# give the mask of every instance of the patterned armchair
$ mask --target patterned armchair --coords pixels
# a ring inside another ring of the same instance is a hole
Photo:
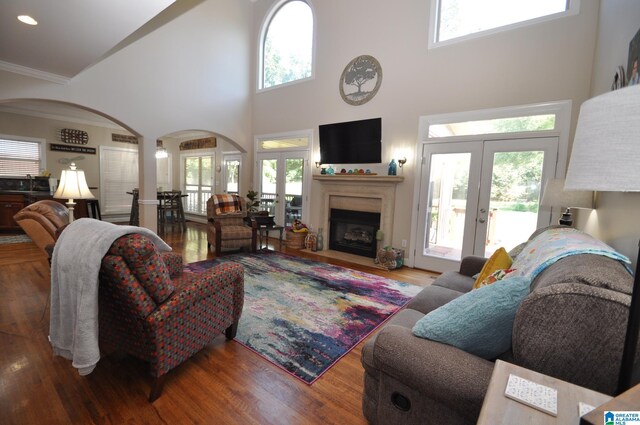
[[[255,220],[251,220],[251,226],[247,225],[244,220],[247,216],[246,200],[242,197],[235,195],[228,195],[212,195],[207,202],[207,233],[208,247],[214,246],[216,257],[222,254],[223,249],[249,248],[251,252],[256,252],[257,232],[257,225]]]
[[[223,331],[229,340],[235,337],[244,301],[244,271],[241,265],[233,263],[219,265],[201,274],[183,273],[182,256],[171,252],[159,254],[154,244],[145,236],[138,234],[128,234],[116,240],[102,261],[99,277],[99,336],[101,352],[108,353],[116,351],[127,353],[148,362],[151,374],[155,379],[149,398],[152,402],[160,396],[166,374],[210,343]]]

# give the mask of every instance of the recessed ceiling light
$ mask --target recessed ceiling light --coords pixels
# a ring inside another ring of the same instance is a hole
[[[20,15],[16,18],[20,21],[26,24],[31,25],[37,25],[38,23],[35,19],[30,16],[26,15]]]

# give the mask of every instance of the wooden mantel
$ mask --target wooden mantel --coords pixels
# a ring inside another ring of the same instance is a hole
[[[354,182],[367,184],[374,183],[400,183],[404,180],[404,176],[373,175],[361,174],[354,174],[338,173],[340,174],[328,175],[317,174],[313,175],[313,179],[321,182]]]

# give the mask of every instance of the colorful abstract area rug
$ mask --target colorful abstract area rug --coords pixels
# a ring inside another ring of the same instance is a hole
[[[311,384],[342,357],[403,306],[423,288],[417,286],[341,267],[286,255],[271,251],[254,254],[238,254],[226,256],[221,259],[200,261],[186,266],[188,272],[201,272],[223,262],[230,261],[241,263],[245,269],[245,302],[237,333],[236,340],[306,383]]]
[[[28,243],[33,241],[26,235],[0,235],[0,245],[3,244],[25,243]]]

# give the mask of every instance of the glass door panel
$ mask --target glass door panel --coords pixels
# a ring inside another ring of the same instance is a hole
[[[429,181],[430,195],[427,208],[427,229],[424,246],[424,255],[432,255],[450,259],[459,260],[462,250],[464,225],[468,188],[468,179],[471,153],[460,153],[456,154],[438,154],[431,157],[431,171]]]
[[[240,158],[225,157],[223,166],[224,176],[224,192],[230,194],[235,194],[239,195],[239,186],[240,164]]]
[[[426,190],[421,190],[419,205],[419,234],[421,238],[415,257],[416,267],[439,271],[455,269],[462,256],[470,254],[473,246],[475,210],[477,206],[477,182],[479,181],[481,148],[477,143],[456,143],[430,144],[424,146],[421,185]]]
[[[271,216],[276,215],[276,205],[278,194],[278,158],[268,158],[260,160],[260,200],[259,211],[268,211]]]
[[[209,154],[208,155],[184,157],[184,183],[183,181],[184,192],[187,196],[185,203],[185,211],[198,214],[206,214],[206,202],[211,196],[213,192],[214,182],[214,175],[213,164],[215,163],[213,155]]]
[[[285,217],[284,226],[292,226],[293,220],[302,218],[303,206],[302,198],[303,192],[304,160],[303,158],[285,158],[285,165]]]
[[[501,247],[509,250],[527,239],[537,228],[550,224],[550,211],[540,209],[539,205],[541,189],[545,180],[554,176],[557,151],[557,138],[545,138],[485,141],[484,145],[482,182],[480,186],[480,206],[478,216],[476,241],[474,254],[488,257]]]
[[[542,166],[544,158],[544,151],[530,151],[528,152],[500,152],[494,154],[490,199],[488,213],[484,255],[491,256],[499,247],[513,248],[521,242],[526,240],[536,228],[539,205],[539,197],[541,189]]]

